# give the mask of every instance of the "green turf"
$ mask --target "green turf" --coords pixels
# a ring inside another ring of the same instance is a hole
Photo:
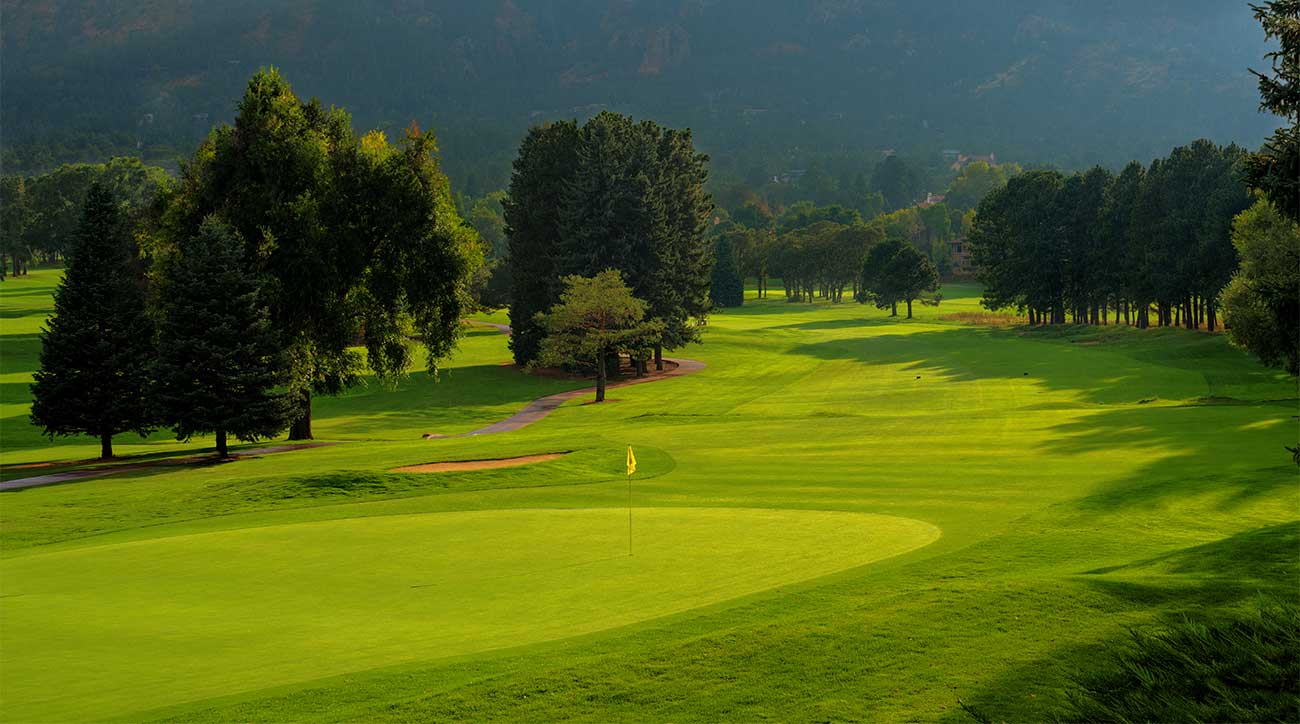
[[[1297,438],[1296,384],[1230,348],[1221,336],[1177,330],[982,328],[946,321],[940,315],[979,309],[976,287],[949,286],[944,304],[904,321],[863,306],[758,302],[711,318],[702,344],[679,353],[709,364],[696,375],[612,391],[606,406],[571,403],[534,426],[505,435],[422,441],[418,433],[465,431],[570,383],[533,379],[508,369],[504,337],[476,332],[437,384],[417,375],[394,391],[373,385],[317,407],[317,433],[343,444],[196,469],[160,469],[0,495],[4,631],[0,646],[0,715],[11,722],[35,717],[197,721],[624,720],[962,720],[958,698],[1006,720],[1041,720],[1063,699],[1067,676],[1130,626],[1247,605],[1258,594],[1300,595],[1300,482],[1285,450]],[[4,458],[7,465],[93,454],[92,440],[47,449],[24,425],[22,389],[35,350],[8,342],[32,333],[43,307],[36,292],[55,277],[45,271],[3,287]],[[617,542],[586,523],[615,517],[626,501],[621,455],[629,442],[638,448],[637,514],[665,522],[651,584],[607,560],[597,583],[583,566],[551,570]],[[836,511],[918,521],[943,535],[922,548],[906,535],[858,550],[835,541],[857,529],[823,525]],[[529,467],[437,475],[389,474],[398,465],[573,450],[563,459]],[[469,556],[451,571],[438,614],[421,625],[397,583]],[[479,633],[472,618],[534,608],[548,614]],[[80,581],[96,585],[56,604],[26,606]],[[516,544],[539,528],[554,545]],[[175,443],[151,441],[130,451],[172,450]],[[559,590],[571,592],[567,606],[545,608]],[[752,516],[772,510],[762,537]],[[423,545],[431,558],[407,563]],[[722,566],[730,554],[749,565]]]

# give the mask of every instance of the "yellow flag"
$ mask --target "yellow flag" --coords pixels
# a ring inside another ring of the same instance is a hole
[[[627,475],[632,475],[636,470],[636,460],[631,446],[629,444],[627,451],[627,457],[626,461],[627,467]]]

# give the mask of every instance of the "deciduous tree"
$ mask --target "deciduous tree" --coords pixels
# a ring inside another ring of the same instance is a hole
[[[548,312],[539,316],[539,324],[547,332],[541,343],[537,363],[550,366],[579,365],[595,369],[597,379],[595,402],[604,402],[606,389],[607,361],[621,352],[636,352],[653,345],[654,339],[663,330],[661,321],[646,321],[647,304],[636,298],[617,270],[609,269],[590,277],[572,275],[564,278],[560,301]]]

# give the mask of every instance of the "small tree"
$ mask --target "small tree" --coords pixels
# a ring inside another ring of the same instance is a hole
[[[231,228],[213,216],[203,222],[197,234],[181,242],[178,257],[167,266],[160,297],[163,319],[160,327],[157,372],[159,408],[164,420],[173,425],[178,440],[187,440],[195,434],[214,432],[218,457],[227,458],[227,434],[247,442],[275,436],[287,428],[296,412],[284,389],[289,383],[289,357],[272,328],[259,276],[246,273],[242,252],[244,243]]]
[[[889,278],[889,286],[895,290],[899,300],[907,302],[907,319],[913,318],[913,302],[918,300],[925,304],[938,304],[939,297],[935,294],[939,288],[940,281],[937,269],[932,261],[909,244],[904,244],[897,254],[892,258],[886,268],[886,274]]]
[[[716,259],[712,272],[711,296],[714,303],[720,307],[737,307],[743,304],[744,288],[737,263],[733,237],[742,237],[750,233],[746,231],[737,231],[718,236],[715,248]]]
[[[881,309],[891,309],[891,316],[897,316],[897,303],[902,298],[889,271],[892,260],[907,243],[895,238],[889,238],[869,249],[863,262],[857,300],[861,303],[871,302]]]
[[[558,303],[548,313],[538,315],[538,324],[547,332],[540,345],[538,363],[550,366],[578,364],[595,368],[597,380],[595,402],[605,401],[606,363],[610,356],[625,351],[635,354],[654,344],[655,333],[662,331],[658,322],[644,322],[647,304],[633,296],[618,270],[609,269],[589,278],[573,275],[562,279],[565,286]]]
[[[1237,216],[1233,223],[1232,240],[1240,256],[1241,266],[1222,293],[1221,300],[1231,341],[1260,358],[1266,365],[1283,367],[1293,375],[1300,374],[1300,226],[1286,217],[1268,200],[1260,199],[1251,208]]]
[[[54,293],[55,311],[43,333],[39,369],[34,376],[31,418],[49,437],[88,433],[101,439],[101,458],[113,457],[112,437],[128,430],[144,436],[153,430],[155,419],[150,408],[150,371],[154,356],[154,330],[146,311],[146,284],[135,243],[121,219],[114,197],[98,182],[90,188],[68,260],[65,276]]]

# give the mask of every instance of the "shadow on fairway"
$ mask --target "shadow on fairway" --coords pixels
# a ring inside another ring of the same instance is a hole
[[[1158,624],[1179,623],[1186,619],[1214,618],[1220,610],[1235,608],[1253,599],[1295,600],[1300,576],[1300,562],[1294,554],[1300,547],[1300,520],[1250,530],[1206,544],[1187,547],[1157,556],[1081,573],[1074,578],[1123,608],[1152,611]],[[1126,632],[1117,630],[1115,635],[1099,643],[1062,646],[1048,656],[1004,671],[976,691],[957,691],[955,696],[996,721],[1049,721],[1054,708],[1063,704],[1062,694],[1074,672],[1092,669],[1106,648],[1127,641]],[[973,719],[956,709],[939,720],[967,724]],[[1025,683],[1033,681],[1032,691]]]

